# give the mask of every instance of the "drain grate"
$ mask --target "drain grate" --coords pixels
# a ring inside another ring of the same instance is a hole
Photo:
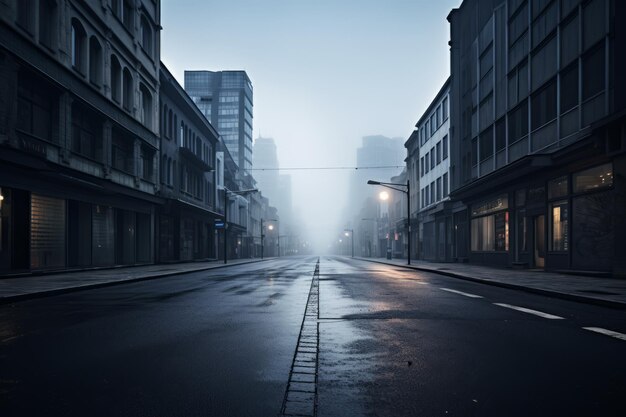
[[[285,416],[317,416],[317,380],[319,357],[319,327],[318,323],[319,315],[319,257],[318,259],[313,276],[296,349],[292,363],[280,415]]]

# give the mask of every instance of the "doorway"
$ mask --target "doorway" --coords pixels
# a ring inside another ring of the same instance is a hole
[[[545,268],[545,254],[546,250],[545,229],[545,215],[539,215],[534,218],[534,266],[537,268]]]

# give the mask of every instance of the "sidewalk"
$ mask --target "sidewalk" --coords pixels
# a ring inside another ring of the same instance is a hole
[[[435,273],[461,279],[492,285],[520,290],[565,299],[617,308],[626,309],[626,280],[613,278],[607,278],[591,277],[541,271],[506,269],[459,263],[437,263],[418,260],[411,260],[411,266],[407,265],[406,259],[367,258],[355,257],[355,259],[409,268],[422,271]]]
[[[84,271],[63,272],[32,276],[9,278],[0,278],[0,305],[16,301],[82,290],[166,277],[181,274],[257,262],[262,262],[260,258],[230,260],[224,265],[223,260],[217,261],[178,263],[124,267]],[[263,258],[266,260],[274,258]]]

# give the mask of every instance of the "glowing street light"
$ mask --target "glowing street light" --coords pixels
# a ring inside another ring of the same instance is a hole
[[[351,245],[352,259],[354,256],[354,230],[352,229],[345,229],[344,232],[344,234],[346,237],[351,236]]]
[[[411,222],[410,217],[411,213],[410,206],[410,183],[407,178],[406,184],[398,183],[386,183],[372,180],[368,180],[367,183],[369,185],[378,185],[398,191],[406,194],[407,198],[407,218],[408,251],[407,262],[409,266],[411,262]],[[388,199],[389,195],[386,191],[382,191],[379,195],[379,198],[384,201]],[[398,187],[406,187],[406,191],[405,189],[397,188]]]

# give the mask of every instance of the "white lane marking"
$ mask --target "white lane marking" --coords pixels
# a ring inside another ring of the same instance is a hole
[[[621,333],[602,328],[594,327],[583,327],[583,329],[594,332],[602,334],[626,341],[626,334]]]
[[[538,316],[543,318],[550,319],[565,319],[562,317],[546,313],[539,311],[526,308],[507,304],[501,303],[492,303],[495,305],[515,310]]]
[[[457,294],[472,298],[484,298],[481,296],[477,295],[463,292],[452,289],[446,288],[439,288],[442,290]]]

